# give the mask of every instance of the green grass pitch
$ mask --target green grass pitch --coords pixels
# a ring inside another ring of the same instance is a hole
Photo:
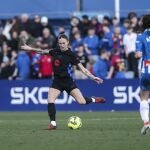
[[[0,112],[0,150],[148,150],[150,147],[150,135],[149,133],[145,136],[140,135],[140,131],[142,124],[138,112],[57,112],[57,120],[58,129],[54,131],[48,131],[43,129],[47,128],[48,122],[47,112]],[[77,130],[71,130],[66,126],[67,120],[71,115],[77,115],[82,119],[83,125],[81,129]]]

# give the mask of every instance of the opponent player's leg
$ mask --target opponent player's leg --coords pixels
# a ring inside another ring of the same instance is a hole
[[[54,88],[50,88],[48,94],[48,114],[50,119],[50,123],[48,127],[49,130],[54,129],[56,129],[56,114],[55,101],[60,94],[62,92],[59,90]]]
[[[149,118],[149,106],[148,102],[149,94],[150,92],[148,91],[141,90],[140,95],[141,100],[140,105],[140,112],[141,118],[144,124],[144,125],[141,130],[141,134],[145,135],[150,127]]]
[[[83,104],[96,103],[104,103],[105,101],[105,99],[101,97],[95,97],[87,98],[89,97],[84,97],[81,92],[78,88],[74,88],[76,89],[71,90],[70,95],[75,98],[75,99],[79,104]]]

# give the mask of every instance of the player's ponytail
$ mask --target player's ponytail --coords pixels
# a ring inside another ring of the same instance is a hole
[[[58,40],[62,38],[67,40],[68,42],[69,40],[68,36],[64,33],[60,33],[58,37]]]

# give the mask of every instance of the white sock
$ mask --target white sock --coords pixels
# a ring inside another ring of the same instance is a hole
[[[56,121],[51,121],[51,124],[54,126],[56,126]]]
[[[93,98],[91,98],[93,103],[95,103],[95,98],[91,97]]]
[[[149,105],[147,100],[144,100],[140,102],[140,112],[141,118],[145,124],[146,121],[147,122],[149,122]]]

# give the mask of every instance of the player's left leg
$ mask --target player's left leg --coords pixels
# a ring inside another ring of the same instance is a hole
[[[52,88],[49,89],[48,96],[48,113],[50,120],[50,124],[48,126],[48,130],[51,130],[56,129],[56,112],[55,103],[54,105],[55,101],[60,94],[61,92],[61,90],[57,89],[52,87]]]
[[[140,112],[141,118],[144,124],[141,130],[141,134],[145,135],[150,127],[149,116],[149,106],[148,101],[149,95],[149,91],[145,91],[141,90],[140,95],[141,100],[140,105]]]
[[[75,99],[79,104],[83,104],[96,103],[105,103],[105,99],[102,97],[95,97],[87,98],[89,97],[84,97],[81,92],[78,88],[74,88],[76,89],[71,90],[70,95],[75,98]]]

